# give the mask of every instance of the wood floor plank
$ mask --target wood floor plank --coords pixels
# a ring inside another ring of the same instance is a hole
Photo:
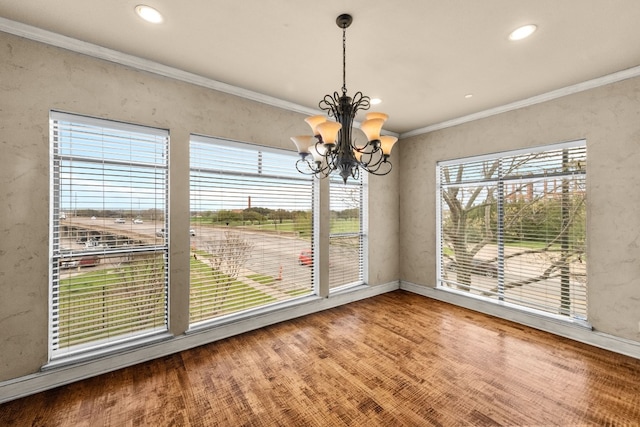
[[[640,426],[640,361],[403,291],[397,291],[272,326],[0,405],[0,426],[306,426],[380,426],[607,425]]]

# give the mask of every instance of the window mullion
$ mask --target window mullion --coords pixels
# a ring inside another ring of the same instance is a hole
[[[504,186],[505,184],[503,179],[503,162],[500,158],[498,169],[498,179],[497,188],[498,192],[497,203],[497,243],[497,291],[499,300],[504,300],[505,283],[504,282],[504,259],[505,251],[504,244],[505,246],[504,231]]]

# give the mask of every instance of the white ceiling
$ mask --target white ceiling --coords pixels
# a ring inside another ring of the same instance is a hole
[[[309,108],[315,108],[325,94],[340,91],[342,84],[342,33],[334,21],[340,13],[352,13],[354,21],[347,31],[347,88],[350,95],[359,90],[384,102],[373,108],[391,115],[384,128],[393,132],[404,133],[546,93],[640,65],[640,0],[322,0],[102,0],[0,0],[0,17],[26,24],[172,67]],[[158,26],[144,22],[133,11],[138,3],[150,4],[164,15],[166,21]],[[511,43],[507,38],[511,30],[528,23],[538,24],[538,30],[530,39]]]

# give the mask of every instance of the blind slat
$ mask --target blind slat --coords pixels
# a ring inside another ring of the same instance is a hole
[[[68,353],[95,349],[121,341],[123,337],[143,337],[152,332],[167,329],[168,249],[165,239],[156,236],[156,226],[163,227],[167,216],[168,174],[168,131],[61,113],[51,112],[53,154],[53,186],[52,255],[51,350],[52,358],[61,357]]]
[[[193,236],[191,242],[190,324],[214,320],[223,316],[313,293],[313,269],[299,262],[301,252],[312,249],[313,221],[313,179],[298,174],[295,169],[296,153],[200,136],[193,136],[190,145],[190,192]]]
[[[329,242],[330,255],[329,282],[330,289],[352,284],[361,284],[364,278],[363,265],[364,248],[363,243],[364,232],[363,225],[363,216],[364,202],[363,198],[364,174],[361,173],[359,181],[351,180],[346,184],[338,178],[330,177],[330,204],[331,218]]]
[[[582,142],[556,146],[552,149],[490,157],[444,162],[438,165],[439,183],[439,218],[440,254],[438,280],[440,286],[448,287],[550,313],[585,319],[587,314],[586,244],[586,143]]]

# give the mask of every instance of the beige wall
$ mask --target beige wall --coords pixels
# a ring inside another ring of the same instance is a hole
[[[437,161],[582,139],[586,139],[588,152],[587,181],[588,249],[588,318],[595,330],[640,343],[640,166],[640,78],[634,78],[536,105],[401,141],[400,212],[401,280],[433,288],[436,282],[435,166]]]
[[[71,52],[0,32],[0,290],[0,382],[37,372],[47,360],[49,215],[49,110],[57,110],[169,129],[171,137],[170,158],[170,201],[172,230],[171,267],[171,331],[177,335],[187,328],[189,242],[185,230],[189,228],[188,163],[188,139],[191,132],[289,149],[294,149],[288,136],[307,133],[307,126],[299,114]],[[375,226],[369,237],[373,243],[384,241],[397,248],[398,218],[398,197],[394,187],[398,177],[395,173],[387,182],[375,179],[370,182],[372,211],[370,220]],[[369,260],[371,284],[381,284],[399,277],[398,257],[386,263],[386,255],[373,250]]]
[[[49,111],[53,109],[169,129],[171,136],[171,210],[172,214],[171,331],[179,335],[187,326],[188,264],[188,240],[180,230],[188,230],[188,135],[197,133],[291,149],[289,136],[308,132],[299,114],[12,36],[0,32],[0,290],[0,382],[37,372],[47,360],[49,213]],[[634,190],[640,187],[640,78],[635,78],[477,121],[400,141],[394,149],[394,171],[387,177],[370,177],[368,282],[376,286],[400,279],[427,287],[435,286],[435,167],[436,161],[586,138],[588,149],[588,238],[589,320],[597,331],[640,343],[640,219],[640,193]]]

